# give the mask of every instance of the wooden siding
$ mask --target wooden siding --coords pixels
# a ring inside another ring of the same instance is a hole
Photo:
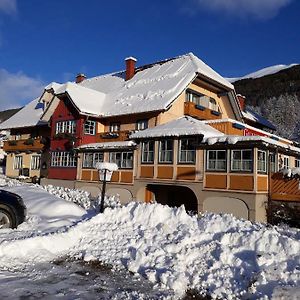
[[[205,188],[222,189],[226,189],[227,187],[227,175],[225,174],[219,175],[211,174],[207,174],[205,177]]]
[[[154,176],[154,166],[141,166],[140,171],[140,177],[143,178],[153,178]]]
[[[5,141],[4,143],[3,150],[7,152],[11,152],[22,151],[22,152],[27,151],[39,151],[43,150],[44,146],[45,145],[41,143],[41,139],[33,139],[33,143],[32,144],[28,144],[28,142],[32,139],[24,139],[20,140],[13,140]]]
[[[257,191],[266,191],[267,193],[268,189],[268,177],[266,176],[257,176]]]
[[[299,179],[294,179],[284,178],[282,174],[280,173],[275,173],[271,178],[271,184],[270,182],[271,187],[270,196],[271,200],[292,201],[300,201],[300,190]]]
[[[81,176],[81,180],[83,180],[90,181],[91,179],[91,170],[82,170]]]
[[[195,180],[196,170],[196,168],[194,167],[177,167],[177,180]]]
[[[239,129],[232,126],[234,124],[230,122],[223,122],[221,123],[215,123],[209,124],[209,125],[218,130],[228,135],[239,135],[243,136],[244,135],[244,131],[243,129]]]
[[[173,168],[174,170],[173,166],[159,166],[157,169],[157,178],[162,179],[172,179],[173,177]]]
[[[121,183],[132,183],[133,181],[133,172],[131,171],[121,171]]]
[[[222,114],[214,111],[208,108],[202,107],[203,106],[197,106],[195,103],[191,102],[185,102],[184,105],[184,114],[187,115],[203,120],[220,119],[222,118]]]
[[[240,190],[249,191],[253,191],[254,187],[254,178],[253,176],[243,175],[231,175],[229,181],[229,185],[231,190]]]
[[[129,138],[130,131],[126,130],[127,131],[109,132],[101,132],[97,134],[96,138],[96,142],[99,143],[108,142],[125,141],[129,139],[128,136]]]

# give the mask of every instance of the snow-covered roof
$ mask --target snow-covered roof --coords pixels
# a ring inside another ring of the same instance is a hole
[[[75,83],[67,82],[67,83],[56,87],[55,92],[56,95],[67,93],[76,107],[83,113],[97,116],[101,114],[107,104],[105,100],[106,95],[104,93],[79,85]]]
[[[274,130],[276,130],[276,127],[269,121],[265,118],[248,108],[246,108],[245,111],[242,112],[243,117],[246,119],[250,120],[250,121],[258,123],[262,125],[267,128]]]
[[[77,149],[84,150],[88,150],[107,149],[120,149],[131,148],[136,146],[136,143],[133,141],[119,141],[115,142],[111,142],[97,143],[84,144],[78,147]]]
[[[147,66],[137,68],[136,73],[130,80],[125,81],[124,71],[100,76],[85,80],[78,84],[74,84],[68,83],[62,86],[53,83],[47,88],[53,88],[56,94],[67,92],[79,110],[84,113],[102,116],[112,116],[163,110],[167,109],[170,105],[184,90],[193,79],[198,75],[206,79],[219,85],[228,90],[234,90],[233,85],[213,70],[197,57],[191,53]]]
[[[206,124],[202,121],[198,120],[188,116],[184,116],[177,119],[161,125],[151,128],[136,132],[130,135],[130,138],[134,139],[149,138],[160,137],[167,136],[165,137],[178,136],[202,135],[206,138],[213,136],[223,136],[224,134],[212,127]]]
[[[207,124],[224,123],[228,122],[238,124],[244,127],[245,128],[249,129],[262,134],[285,142],[291,144],[293,144],[293,141],[286,139],[271,133],[257,128],[252,126],[245,123],[239,122],[239,121],[228,118],[224,119],[220,119],[210,120],[203,121]]]
[[[44,107],[43,103],[39,103],[39,98],[37,98],[32,101],[15,114],[12,117],[0,124],[0,129],[11,129],[16,128],[29,127],[47,124],[44,122],[40,121],[40,118],[43,112]]]
[[[300,153],[300,148],[280,142],[269,137],[263,136],[242,136],[226,135],[222,135],[224,136],[219,136],[204,138],[202,142],[202,143],[206,143],[209,145],[213,145],[217,143],[225,143],[233,145],[240,142],[261,142],[265,144],[267,146],[271,145],[289,150]]]

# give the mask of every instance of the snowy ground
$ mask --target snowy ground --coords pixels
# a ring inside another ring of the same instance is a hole
[[[131,203],[126,206],[113,209],[107,208],[104,213],[93,217],[84,210],[72,203],[59,199],[39,188],[25,185],[5,187],[21,194],[27,202],[38,202],[40,207],[33,205],[29,208],[27,221],[15,230],[1,230],[0,235],[0,285],[5,287],[0,293],[0,299],[11,296],[39,298],[58,294],[63,299],[91,299],[95,298],[136,299],[156,299],[160,298],[181,299],[187,289],[197,290],[199,294],[208,294],[214,298],[227,299],[294,299],[300,298],[300,231],[288,228],[274,227],[237,219],[229,215],[206,214],[200,218],[189,216],[183,208],[171,208],[157,204],[147,204]],[[93,267],[101,262],[114,268],[98,270]],[[119,283],[110,285],[107,281]],[[128,270],[132,273],[135,277],[129,275]]]

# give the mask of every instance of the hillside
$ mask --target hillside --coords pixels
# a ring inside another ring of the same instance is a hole
[[[292,65],[292,67],[283,69],[276,73],[270,74],[262,77],[241,79],[233,83],[237,92],[245,96],[246,96],[246,105],[251,107],[270,121],[277,126],[277,134],[300,141],[300,112],[299,108],[300,92],[300,65]],[[257,75],[260,72],[256,72]]]

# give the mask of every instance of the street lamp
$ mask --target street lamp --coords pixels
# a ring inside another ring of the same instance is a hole
[[[111,179],[113,172],[118,170],[118,168],[117,164],[113,163],[105,162],[97,162],[95,166],[99,173],[99,180],[102,181],[101,199],[100,204],[100,208],[99,210],[101,214],[104,210],[104,202],[106,186],[106,182],[111,180]]]

